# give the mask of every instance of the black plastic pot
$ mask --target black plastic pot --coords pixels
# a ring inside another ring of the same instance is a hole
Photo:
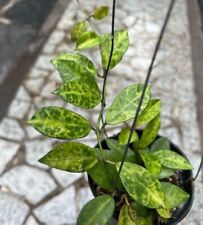
[[[154,224],[165,225],[175,225],[181,222],[188,213],[190,210],[192,206],[194,197],[194,191],[193,174],[191,170],[184,170],[179,173],[180,175],[179,177],[180,183],[184,184],[182,186],[182,187],[190,196],[190,198],[180,207],[175,210],[172,216],[166,223],[161,223],[163,222],[157,223],[155,220]],[[91,177],[88,176],[88,180],[90,188],[94,196],[96,197],[97,195],[96,191],[97,185],[91,178]],[[180,148],[170,141],[170,148],[171,150],[180,154],[187,159],[186,155],[184,154],[182,150],[178,149]],[[116,225],[117,223],[117,215],[114,215],[114,216],[109,224],[110,225]],[[106,140],[102,141],[102,146],[105,150],[106,149],[108,148],[106,142],[104,141]],[[142,133],[142,131],[141,130],[137,130],[139,137]],[[114,135],[116,136],[110,137],[116,139],[117,139],[118,135]],[[156,139],[157,139],[163,136],[158,135]]]

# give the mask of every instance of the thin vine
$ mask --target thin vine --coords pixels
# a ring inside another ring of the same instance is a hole
[[[142,94],[140,98],[138,106],[135,113],[134,119],[132,125],[130,129],[130,132],[127,143],[125,147],[124,153],[118,173],[115,179],[114,186],[114,190],[115,190],[117,185],[120,174],[124,163],[128,152],[129,147],[133,132],[135,130],[136,124],[138,117],[142,104],[147,86],[149,82],[150,77],[157,54],[160,48],[160,45],[163,38],[164,32],[165,34],[166,27],[168,23],[173,7],[175,2],[175,0],[171,0],[163,25],[160,33],[158,39],[153,55],[149,68],[147,74],[143,89]]]

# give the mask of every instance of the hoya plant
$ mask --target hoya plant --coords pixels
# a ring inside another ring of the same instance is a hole
[[[121,91],[106,110],[106,85],[109,72],[121,61],[129,46],[128,32],[124,30],[114,30],[115,0],[113,4],[112,33],[99,34],[90,28],[91,20],[101,20],[109,14],[108,6],[103,6],[97,9],[84,21],[80,21],[75,24],[71,33],[71,39],[76,45],[75,50],[59,56],[52,60],[52,64],[59,73],[63,83],[53,93],[66,102],[81,108],[89,109],[89,114],[97,105],[101,106],[96,123],[89,121],[82,116],[66,108],[54,106],[43,107],[27,122],[37,130],[48,137],[68,140],[57,145],[43,157],[39,161],[51,167],[70,172],[87,172],[90,180],[94,187],[96,197],[85,205],[78,216],[77,225],[107,225],[113,216],[117,219],[119,225],[149,225],[155,223],[154,221],[166,221],[172,217],[175,210],[187,201],[190,196],[184,189],[180,180],[181,171],[193,169],[191,165],[185,157],[179,152],[171,150],[171,144],[167,138],[158,136],[160,126],[161,100],[151,97],[151,87],[146,83],[133,83]],[[93,48],[99,48],[101,59],[102,70],[101,72],[94,63],[81,52]],[[93,131],[98,144],[94,148],[73,140],[85,137]],[[122,125],[120,132],[113,137],[109,137],[105,129],[109,126],[118,126]],[[102,80],[102,87],[99,89],[98,80]],[[129,125],[132,120],[132,126]]]

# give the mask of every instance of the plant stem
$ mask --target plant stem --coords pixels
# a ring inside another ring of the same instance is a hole
[[[103,150],[101,142],[100,133],[98,129],[96,129],[96,134],[99,147],[100,154],[102,158],[102,160],[105,164],[105,158],[103,152]]]
[[[134,130],[135,130],[136,124],[138,117],[142,104],[144,98],[145,92],[147,88],[150,76],[153,69],[153,67],[158,51],[160,47],[161,42],[163,38],[164,33],[170,17],[175,1],[176,0],[171,0],[171,2],[168,10],[160,33],[158,39],[153,55],[149,68],[147,74],[143,89],[142,94],[140,98],[138,106],[136,110],[133,122],[131,127],[130,132],[128,139],[128,141],[125,147],[124,153],[118,173],[115,179],[114,185],[114,189],[115,191],[118,181],[118,179],[120,175],[123,165],[125,161],[128,150],[130,143],[131,138]]]
[[[102,122],[102,130],[105,130],[105,124],[103,120],[103,115],[106,104],[106,99],[105,95],[106,85],[108,74],[110,69],[110,65],[113,54],[114,46],[114,42],[115,24],[115,16],[116,4],[116,0],[113,0],[112,11],[112,18],[111,35],[111,48],[108,62],[107,67],[104,71],[103,73],[104,73],[103,77],[104,79],[102,89],[101,109],[97,124],[101,124],[99,123]]]

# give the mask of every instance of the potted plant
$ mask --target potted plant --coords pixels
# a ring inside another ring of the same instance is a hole
[[[139,225],[162,224],[177,224],[187,213],[192,205],[193,193],[192,166],[182,151],[165,137],[159,136],[161,105],[160,100],[152,98],[150,93],[151,87],[147,84],[153,65],[173,4],[171,4],[159,39],[145,83],[132,84],[121,91],[114,100],[105,114],[106,100],[106,84],[109,71],[120,62],[128,48],[128,32],[124,30],[114,31],[115,1],[113,1],[112,26],[112,34],[98,35],[95,31],[89,30],[88,25],[91,19],[101,20],[108,15],[108,7],[104,6],[97,9],[88,17],[87,21],[80,21],[75,24],[71,33],[71,40],[76,43],[76,48],[73,52],[61,55],[54,59],[52,63],[59,72],[64,83],[52,93],[69,103],[82,108],[92,109],[101,103],[101,107],[96,125],[74,112],[61,107],[51,106],[42,108],[27,122],[37,130],[48,137],[69,140],[67,142],[57,145],[39,161],[54,168],[71,172],[87,172],[89,176],[89,183],[95,198],[86,204],[79,214],[77,225],[107,225],[113,216],[119,225]],[[82,50],[91,48],[100,46],[103,73],[101,76],[93,62],[81,53]],[[95,148],[72,140],[86,137],[90,131],[94,132],[98,143]],[[122,123],[123,127],[117,135],[109,138],[106,129],[108,125],[114,126]],[[97,84],[97,78],[103,81],[101,91]],[[127,125],[129,120],[133,120],[132,126]]]

